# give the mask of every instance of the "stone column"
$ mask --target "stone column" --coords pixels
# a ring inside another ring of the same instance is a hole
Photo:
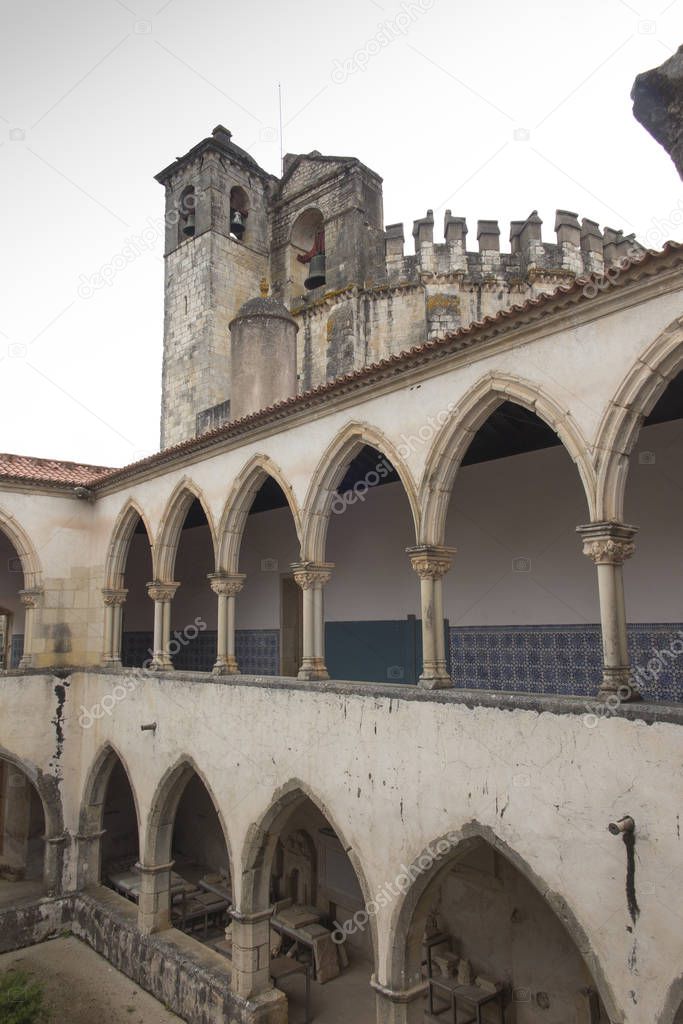
[[[330,581],[334,563],[323,563],[304,562],[292,564],[295,582],[303,589],[303,661],[298,675],[298,679],[315,680],[329,679],[329,675],[325,663],[324,635],[325,631],[323,588]]]
[[[237,595],[242,589],[246,578],[246,574],[232,574],[225,572],[208,573],[208,577],[212,589],[218,598],[217,658],[213,670],[213,674],[220,675],[232,675],[240,672],[235,653],[235,600]]]
[[[154,611],[154,654],[149,668],[153,670],[173,671],[173,664],[169,652],[171,616],[171,602],[180,584],[176,582],[168,582],[154,581],[147,584],[148,595],[155,602]]]
[[[140,879],[140,888],[138,908],[138,926],[141,932],[148,934],[164,930],[170,927],[171,923],[170,912],[170,904],[171,872],[174,862],[162,865],[148,866],[137,863],[135,868],[139,871]]]
[[[70,839],[66,832],[56,836],[45,837],[45,844],[43,874],[45,892],[49,896],[61,895],[63,891],[62,883],[67,855],[67,849]]]
[[[76,848],[76,888],[80,890],[100,882],[101,872],[101,841],[107,830],[102,830],[88,834],[77,832],[74,836]]]
[[[20,599],[25,608],[24,637],[23,653],[18,667],[22,669],[29,668],[34,665],[33,643],[35,626],[35,615],[39,600],[43,593],[41,588],[31,588],[19,591]]]
[[[380,984],[373,975],[370,983],[375,992],[376,998],[377,1020],[378,1024],[423,1024],[425,1015],[424,996],[426,989],[426,982],[420,982],[410,988],[398,990],[394,990]]]
[[[252,913],[242,913],[235,909],[231,910],[233,951],[232,968],[232,991],[247,1000],[272,987],[269,971],[270,955],[270,924],[273,908],[271,907],[263,911]]]
[[[103,588],[102,592],[104,601],[104,638],[103,665],[121,666],[122,607],[125,602],[128,593],[127,589]]]
[[[453,557],[456,552],[456,548],[432,545],[423,545],[407,549],[413,568],[420,578],[423,657],[423,670],[419,680],[420,686],[427,689],[436,689],[452,687],[453,683],[447,669],[443,621],[444,623],[442,578],[451,567]]]
[[[633,539],[637,531],[636,527],[615,522],[595,522],[576,528],[582,538],[584,555],[590,556],[597,567],[604,665],[599,695],[604,698],[616,693],[623,702],[642,699],[631,676],[627,640],[627,628],[622,567],[624,561],[632,555],[635,549]]]

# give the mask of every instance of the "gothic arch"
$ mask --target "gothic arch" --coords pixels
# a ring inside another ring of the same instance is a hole
[[[491,828],[472,821],[433,840],[410,863],[420,869],[409,888],[397,904],[393,914],[390,929],[391,940],[386,947],[386,961],[382,966],[387,988],[396,992],[407,990],[414,986],[419,976],[424,929],[430,909],[431,893],[435,886],[451,869],[455,861],[459,860],[479,844],[484,843],[503,856],[544,899],[561,923],[589,971],[610,1018],[615,1022],[623,1020],[612,990],[594,953],[588,936],[564,897],[553,891],[522,857],[497,836]],[[424,857],[430,865],[426,870],[420,866]],[[442,844],[446,852],[441,854]]]
[[[81,833],[88,835],[101,831],[104,807],[108,785],[115,766],[120,763],[127,778],[133,797],[138,825],[140,824],[140,814],[138,797],[133,782],[131,773],[124,758],[112,743],[107,741],[100,749],[90,768],[83,791],[79,816],[79,828]]]
[[[420,529],[420,508],[415,484],[411,472],[390,441],[379,429],[362,422],[349,422],[336,436],[328,446],[318,463],[310,483],[305,504],[302,545],[302,556],[305,561],[324,562],[326,543],[332,500],[350,462],[365,445],[378,449],[391,463],[399,476],[410,506],[416,537]]]
[[[362,893],[363,902],[366,907],[370,899],[370,891],[360,859],[345,837],[325,803],[306,783],[294,778],[278,789],[267,809],[260,819],[250,826],[242,851],[241,864],[241,904],[239,908],[242,914],[256,913],[268,906],[270,877],[276,848],[281,828],[298,803],[309,800],[327,820],[339,839],[353,867]],[[378,949],[376,922],[371,915],[369,921],[375,963]]]
[[[284,493],[293,519],[297,536],[301,541],[301,515],[292,488],[277,465],[267,455],[257,454],[247,462],[236,478],[222,516],[218,532],[218,556],[217,563],[219,570],[234,573],[238,572],[240,549],[247,518],[256,495],[268,477],[274,480]]]
[[[0,508],[0,531],[4,532],[14,547],[20,560],[24,578],[24,589],[40,588],[42,584],[42,570],[35,547],[24,530],[13,515]]]
[[[669,384],[683,369],[683,318],[678,318],[669,325],[636,360],[623,380],[605,413],[598,429],[595,447],[598,467],[597,488],[597,519],[623,521],[624,499],[631,452],[637,442],[644,419],[648,416]]]
[[[155,551],[152,533],[146,516],[141,507],[133,498],[127,500],[117,517],[109,544],[105,566],[105,587],[115,589],[123,588],[126,565],[130,546],[138,521],[142,521],[146,532],[150,548],[153,566],[155,562]]]
[[[594,519],[596,485],[594,468],[588,446],[572,416],[553,399],[542,393],[538,385],[503,375],[486,374],[462,399],[452,410],[434,444],[428,458],[420,489],[420,503],[423,513],[421,542],[427,544],[443,544],[448,506],[457,472],[475,434],[497,407],[507,401],[517,404],[534,413],[553,429],[576,465],[582,482],[590,516]]]
[[[175,561],[183,525],[189,509],[195,500],[199,501],[205,513],[209,528],[214,555],[216,550],[216,535],[212,517],[205,499],[200,489],[189,478],[184,478],[177,485],[168,501],[158,529],[154,563],[155,577],[164,582],[172,582],[175,569]]]
[[[58,895],[62,890],[62,873],[66,834],[64,827],[63,809],[58,779],[45,773],[33,763],[16,755],[0,744],[0,758],[24,774],[36,791],[42,804],[45,826],[45,849],[43,867],[43,881],[47,894]]]
[[[141,861],[146,865],[168,864],[171,859],[171,849],[177,809],[188,782],[194,774],[200,779],[206,790],[216,811],[226,847],[230,871],[232,875],[233,856],[231,843],[222,811],[206,778],[189,755],[183,755],[174,765],[165,772],[158,785],[151,801],[141,846]]]

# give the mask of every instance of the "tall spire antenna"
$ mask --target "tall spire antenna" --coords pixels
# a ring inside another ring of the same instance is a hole
[[[279,114],[279,132],[280,154],[281,177],[283,173],[283,133],[282,110],[282,96],[281,83],[278,81],[278,92]]]

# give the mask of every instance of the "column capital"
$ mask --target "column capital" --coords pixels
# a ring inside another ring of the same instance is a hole
[[[421,579],[429,578],[436,579],[443,577],[451,567],[457,548],[438,545],[420,545],[407,548],[406,551],[410,558],[413,569]]]
[[[246,578],[246,574],[240,573],[231,573],[219,571],[206,574],[212,590],[215,594],[233,597],[237,595],[243,588]]]
[[[273,915],[274,911],[273,905],[264,910],[251,912],[241,912],[239,909],[233,908],[228,911],[233,921],[244,924],[257,924],[270,919]]]
[[[19,591],[19,596],[22,604],[28,608],[36,608],[40,599],[43,594],[43,589],[39,587],[35,587],[33,588],[27,588]]]
[[[638,528],[634,526],[613,521],[604,521],[580,525],[576,529],[583,541],[583,553],[592,559],[596,565],[606,564],[613,565],[620,565],[634,554],[635,548],[633,540]]]
[[[145,865],[136,861],[135,868],[142,875],[152,876],[171,871],[175,863],[174,859],[168,863],[160,865]]]
[[[104,605],[108,607],[121,606],[125,603],[128,593],[128,589],[118,588],[102,588],[102,592]]]
[[[146,584],[147,591],[150,598],[155,601],[171,601],[180,585],[180,582],[164,582],[155,580]]]
[[[316,586],[323,586],[331,580],[332,571],[335,567],[335,563],[317,563],[309,561],[304,562],[294,563],[291,566],[296,583],[304,590],[310,589]]]

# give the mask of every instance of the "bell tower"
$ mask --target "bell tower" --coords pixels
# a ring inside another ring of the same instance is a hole
[[[244,303],[258,292],[261,279],[269,276],[270,231],[268,209],[277,181],[231,140],[231,133],[219,124],[210,135],[155,176],[165,188],[165,298],[161,428],[161,448],[167,448],[230,420],[230,338],[228,326]]]

